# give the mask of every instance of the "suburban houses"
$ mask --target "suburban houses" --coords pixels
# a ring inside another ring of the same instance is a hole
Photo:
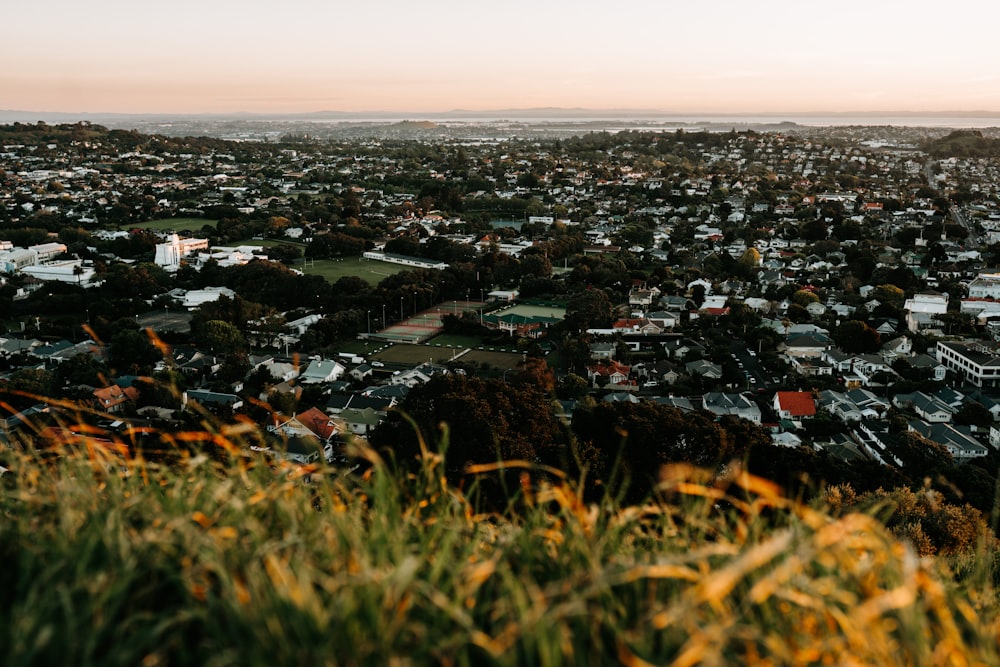
[[[775,444],[904,466],[884,443],[907,432],[940,444],[963,462],[994,451],[1000,377],[1000,171],[991,161],[935,156],[933,145],[945,132],[874,128],[725,132],[626,132],[513,143],[494,127],[456,127],[432,139],[421,129],[384,127],[385,143],[350,135],[352,151],[327,150],[318,143],[274,144],[155,137],[139,148],[117,145],[105,129],[83,124],[54,128],[12,127],[0,145],[0,272],[5,310],[0,340],[3,381],[16,389],[41,376],[56,394],[85,397],[96,410],[127,419],[195,419],[199,413],[254,420],[271,436],[275,454],[299,461],[336,458],[339,441],[369,434],[414,390],[438,377],[472,375],[506,383],[535,359],[544,359],[555,377],[561,413],[570,416],[582,400],[653,404],[759,423]],[[167,377],[178,385],[173,392],[155,389]]]

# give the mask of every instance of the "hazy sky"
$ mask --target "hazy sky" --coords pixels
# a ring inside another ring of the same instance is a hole
[[[0,45],[0,109],[78,112],[170,112],[433,111],[547,107],[628,108],[687,112],[1000,110],[1000,50],[995,46],[1000,4],[989,0],[926,1],[868,0],[687,0],[570,0],[509,0],[489,3],[472,0],[176,0],[167,3],[142,0],[12,0],[3,10],[4,33]]]

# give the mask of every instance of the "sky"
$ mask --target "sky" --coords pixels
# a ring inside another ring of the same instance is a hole
[[[1000,50],[994,46],[1000,3],[983,0],[926,1],[868,0],[617,0],[509,0],[491,3],[462,0],[172,0],[168,3],[139,0],[13,0],[3,11],[4,35],[0,43],[0,109],[86,113],[290,113],[328,110],[420,112],[539,108],[635,109],[687,113],[1000,111]]]

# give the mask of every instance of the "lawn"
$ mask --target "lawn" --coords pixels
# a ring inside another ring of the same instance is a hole
[[[228,246],[247,246],[270,247],[275,247],[285,245],[296,246],[294,247],[304,248],[305,244],[303,243],[286,239],[252,239],[225,244]]]
[[[461,357],[461,361],[468,363],[473,363],[481,365],[486,364],[495,369],[507,369],[511,370],[516,369],[523,359],[523,355],[520,353],[496,351],[492,351],[488,348],[483,350],[474,349]]]
[[[301,270],[305,273],[320,275],[332,283],[343,277],[356,276],[362,278],[374,286],[387,277],[408,269],[406,266],[370,260],[358,257],[354,258],[335,260],[331,259],[310,261],[305,265],[296,263],[295,268]]]
[[[199,232],[206,224],[213,227],[217,224],[217,220],[198,218],[173,218],[167,219],[155,220],[135,225],[133,226],[137,228],[157,231],[192,232]]]
[[[360,339],[340,344],[337,348],[338,352],[358,355],[367,357],[376,351],[386,346],[385,341]]]
[[[443,334],[433,338],[428,341],[429,345],[444,347],[472,348],[477,347],[483,344],[482,338],[475,336],[466,336],[450,334]]]
[[[442,363],[450,360],[458,352],[453,348],[439,348],[422,345],[396,344],[372,356],[372,359],[386,363],[412,365],[430,361],[437,363]]]

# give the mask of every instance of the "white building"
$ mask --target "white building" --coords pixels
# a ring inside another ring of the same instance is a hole
[[[52,260],[61,254],[67,252],[67,245],[60,243],[46,243],[28,247],[28,250],[36,251],[38,263],[43,263]]]
[[[0,252],[0,271],[10,274],[15,273],[26,267],[38,264],[38,255],[36,251],[27,249],[18,248]]]
[[[32,266],[25,266],[20,272],[43,281],[54,281],[77,284],[87,288],[95,282],[96,272],[92,266],[84,266],[83,260],[68,260],[64,261],[54,262]]]
[[[921,319],[918,315],[933,315],[944,314],[947,312],[949,296],[948,295],[930,291],[915,294],[912,298],[906,300],[904,304],[904,309],[907,314],[907,323],[909,330],[914,331],[918,330],[919,326],[918,320]]]
[[[968,284],[968,297],[971,299],[996,299],[1000,298],[1000,272],[986,272],[978,274],[977,278]]]
[[[208,239],[202,239],[188,238],[182,239],[176,234],[171,234],[166,242],[155,246],[156,254],[153,262],[170,272],[176,271],[180,267],[181,259],[197,251],[208,249]]]
[[[951,371],[963,377],[968,381],[978,387],[1000,387],[1000,357],[980,344],[944,341],[938,341],[936,349],[936,357],[938,361]]]
[[[200,290],[192,290],[185,293],[182,304],[187,309],[192,310],[205,303],[216,301],[222,296],[226,296],[231,299],[235,297],[235,292],[225,287],[207,287]]]

